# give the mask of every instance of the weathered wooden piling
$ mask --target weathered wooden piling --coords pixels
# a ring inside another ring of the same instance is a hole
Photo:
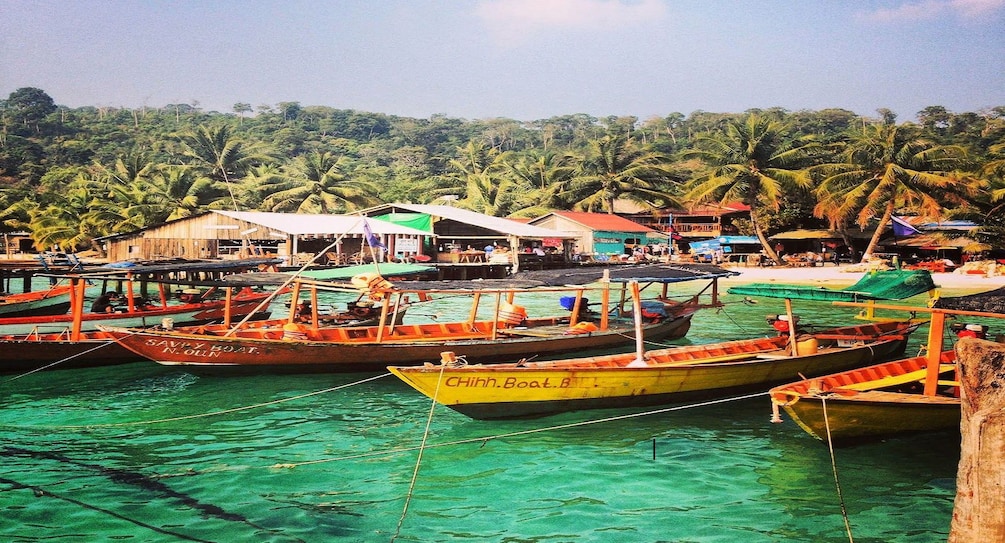
[[[960,366],[962,394],[961,455],[957,478],[957,490],[949,539],[949,543],[1005,542],[1005,344],[964,337],[956,346]]]

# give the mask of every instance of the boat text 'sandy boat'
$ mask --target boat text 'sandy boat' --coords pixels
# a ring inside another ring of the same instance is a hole
[[[770,392],[775,422],[781,422],[779,406],[804,430],[819,440],[837,445],[847,445],[907,434],[959,429],[961,418],[961,405],[955,351],[944,347],[947,317],[1005,319],[1005,287],[993,291],[966,296],[939,298],[932,307],[880,306],[875,308],[932,314],[925,355],[896,360],[867,367],[793,382],[773,388]],[[957,323],[949,327],[959,337],[986,337],[988,325],[974,323]],[[862,305],[849,303],[839,305]]]
[[[580,409],[638,407],[722,397],[733,393],[761,390],[801,375],[815,375],[868,364],[876,360],[902,353],[914,325],[890,322],[846,327],[797,336],[794,349],[787,334],[771,337],[645,351],[640,358],[638,352],[538,362],[524,361],[508,364],[474,365],[459,363],[454,353],[445,353],[440,365],[427,364],[421,367],[389,366],[389,370],[415,389],[438,402],[474,419],[491,419],[539,416]]]
[[[716,279],[734,274],[716,267],[691,267],[649,266],[606,271],[610,279],[593,286],[606,270],[588,269],[524,272],[509,279],[465,282],[412,282],[393,285],[376,275],[365,281],[372,296],[381,302],[383,317],[407,296],[423,301],[443,297],[459,304],[462,296],[471,300],[466,321],[399,324],[382,317],[377,326],[355,327],[325,327],[295,323],[292,316],[283,328],[240,327],[224,332],[209,329],[165,330],[109,330],[125,348],[164,365],[183,365],[205,369],[242,367],[275,371],[357,371],[382,368],[390,364],[416,364],[438,357],[443,350],[462,350],[472,359],[487,361],[606,348],[634,342],[636,328],[629,312],[624,311],[627,288],[611,289],[611,283],[628,284],[625,275],[638,274],[650,284],[662,283],[661,300],[643,327],[646,337],[654,339],[676,339],[686,335],[693,313],[703,306],[698,299],[704,291],[683,303],[670,302],[665,294],[668,283],[709,279],[713,305],[718,305]],[[550,296],[558,296],[567,314],[531,317],[516,296]],[[601,298],[598,312],[584,295],[588,291],[599,291]],[[612,293],[620,293],[620,300],[611,300]]]
[[[46,290],[40,291],[32,291],[15,294],[6,294],[0,295],[0,317],[25,317],[43,315],[55,315],[66,313],[70,307],[70,298],[71,286],[67,284],[57,284]]]

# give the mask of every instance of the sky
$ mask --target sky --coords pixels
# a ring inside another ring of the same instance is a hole
[[[699,111],[739,113],[750,109],[779,107],[790,111],[841,108],[872,118],[881,107],[894,111],[900,121],[914,120],[917,112],[934,104],[959,114],[1005,105],[1005,0],[318,0],[0,0],[0,99],[23,87],[40,87],[60,105],[135,108],[187,103],[208,111],[233,112],[234,104],[271,105],[287,102],[421,118],[439,115],[468,119],[508,118],[529,121],[574,114],[652,117]]]

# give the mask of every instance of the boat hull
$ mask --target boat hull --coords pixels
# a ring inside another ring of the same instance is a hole
[[[115,332],[123,346],[137,354],[161,364],[185,366],[203,370],[217,369],[231,371],[242,368],[260,371],[328,372],[335,371],[361,371],[383,369],[389,364],[417,364],[438,359],[442,351],[463,351],[473,361],[511,360],[529,356],[544,356],[584,350],[596,350],[628,344],[634,341],[633,327],[626,325],[586,334],[543,333],[537,336],[532,328],[525,331],[512,330],[513,336],[501,330],[495,339],[480,334],[470,338],[431,335],[406,339],[340,341],[282,340],[282,329],[272,332],[273,339],[258,337],[229,337],[149,331]],[[644,333],[648,340],[665,340],[685,337],[694,311],[687,311],[673,318],[645,326]],[[348,328],[342,333],[351,335],[354,329]]]
[[[91,332],[79,341],[68,341],[66,334],[37,335],[27,338],[16,338],[6,337],[0,338],[0,373],[24,372],[41,369],[67,369],[120,364],[143,359],[100,332]]]
[[[181,304],[164,307],[155,307],[124,313],[84,313],[81,317],[81,331],[88,332],[97,331],[99,326],[141,328],[161,325],[164,318],[170,318],[175,324],[198,324],[224,321],[226,301],[216,300],[199,303]],[[40,333],[57,333],[70,329],[73,324],[73,315],[52,315],[48,316],[0,318],[0,334],[8,335]],[[255,310],[260,303],[267,298],[268,294],[256,294],[233,298],[231,304],[231,320],[238,320]],[[268,317],[269,312],[260,310],[253,318],[259,319]]]
[[[809,380],[804,380],[774,388],[770,392],[773,403],[782,406],[787,414],[805,431],[817,439],[840,446],[872,441],[902,435],[959,429],[961,418],[960,398],[952,394],[925,395],[919,377],[924,374],[927,360],[923,357],[913,357]],[[942,364],[951,364],[956,357],[951,350],[942,354]],[[952,365],[943,368],[953,371]]]
[[[790,356],[781,351],[785,341],[775,341],[774,351],[737,351],[735,346],[754,342],[728,342],[715,351],[707,346],[696,346],[647,352],[647,366],[628,367],[635,353],[536,363],[454,367],[429,365],[421,368],[389,367],[391,371],[414,388],[448,407],[475,419],[521,418],[543,416],[565,411],[586,409],[640,407],[724,397],[736,393],[764,390],[775,384],[792,380],[800,375],[820,375],[869,364],[881,358],[899,355],[906,346],[907,335],[862,343],[856,346],[824,348],[811,355]],[[701,353],[690,360],[691,352]]]
[[[49,315],[58,315],[66,313],[70,307],[70,295],[71,287],[67,285],[53,287],[48,290],[9,295],[0,298],[0,318],[40,316]]]

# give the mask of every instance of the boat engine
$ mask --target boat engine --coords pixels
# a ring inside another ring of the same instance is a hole
[[[986,339],[989,327],[985,325],[961,323],[954,323],[949,327],[957,336],[958,338],[971,337],[979,339]]]
[[[790,329],[788,315],[784,314],[777,314],[775,315],[769,315],[766,317],[767,323],[775,329],[781,334],[788,334]],[[800,319],[798,315],[793,315],[793,323],[795,324],[795,328],[798,333],[799,330],[798,323]]]

